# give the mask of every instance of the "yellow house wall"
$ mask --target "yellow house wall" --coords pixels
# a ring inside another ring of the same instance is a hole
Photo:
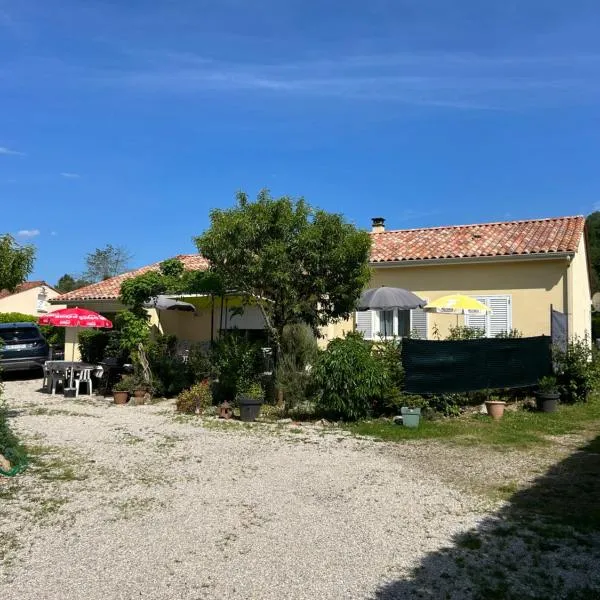
[[[577,336],[582,338],[587,337],[591,340],[591,290],[589,281],[588,264],[585,241],[582,237],[578,251],[575,255],[569,267],[568,277],[569,295],[569,332],[571,336]]]
[[[521,331],[524,336],[550,335],[550,305],[560,311],[565,311],[567,300],[567,261],[563,259],[547,260],[531,261],[495,262],[424,266],[374,267],[370,287],[389,286],[405,288],[430,301],[448,294],[459,293],[472,296],[483,295],[511,295],[512,315],[512,328]],[[443,339],[451,326],[456,326],[457,316],[429,313],[428,318],[428,338],[432,338],[435,325]],[[327,338],[323,342],[341,335],[353,326],[354,319],[330,326],[326,332]],[[458,323],[464,325],[464,316],[458,316]]]
[[[60,309],[65,307],[65,305],[49,305],[47,301],[58,296],[58,292],[46,286],[39,286],[34,288],[0,299],[0,312],[6,313],[11,312],[17,312],[34,316],[38,316],[47,312]],[[44,311],[37,311],[37,304],[38,296],[44,287],[46,295],[46,303],[44,306]]]

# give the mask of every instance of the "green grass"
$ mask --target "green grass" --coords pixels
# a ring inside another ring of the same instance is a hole
[[[549,443],[548,437],[563,435],[583,430],[600,430],[600,398],[596,396],[587,403],[560,406],[556,413],[541,413],[524,410],[506,411],[501,421],[493,421],[488,415],[473,415],[437,420],[422,420],[418,429],[412,429],[400,426],[385,420],[366,421],[347,425],[347,429],[357,435],[368,436],[388,441],[400,441],[424,439],[435,439],[446,440],[465,445],[487,445],[520,448]]]

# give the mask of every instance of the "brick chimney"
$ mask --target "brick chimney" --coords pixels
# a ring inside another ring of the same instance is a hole
[[[380,233],[385,231],[385,218],[381,217],[373,217],[372,220],[372,233]]]

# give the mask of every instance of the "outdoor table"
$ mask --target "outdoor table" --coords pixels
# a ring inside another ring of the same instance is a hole
[[[49,360],[51,361],[46,361],[44,366],[51,371],[64,373],[65,379],[69,379],[71,367],[75,373],[89,368],[92,372],[98,371],[100,366],[84,362],[74,362],[62,360]]]

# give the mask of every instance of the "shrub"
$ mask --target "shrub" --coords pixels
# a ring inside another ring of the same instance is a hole
[[[169,335],[161,335],[145,345],[146,353],[150,369],[152,373],[154,389],[157,396],[172,397],[176,396],[182,391],[193,383],[188,366],[176,353],[177,340],[175,336]]]
[[[446,339],[455,341],[464,340],[477,339],[485,337],[485,329],[473,327],[457,325],[455,326],[449,326],[449,333]]]
[[[302,324],[295,324],[284,327],[281,339],[281,352],[275,373],[275,387],[283,392],[285,411],[291,410],[307,400],[309,395],[310,375],[308,370],[318,355],[318,348],[316,339],[309,326]]]
[[[258,377],[262,370],[263,361],[261,348],[259,344],[250,342],[237,332],[233,331],[227,333],[215,343],[212,352],[212,363],[215,374],[218,378],[218,385],[216,389],[218,400],[233,400],[242,386]]]
[[[108,332],[95,329],[88,329],[79,332],[79,350],[83,361],[89,363],[95,364],[101,362],[104,358],[105,354],[105,350],[110,338]]]
[[[261,385],[257,382],[252,382],[243,384],[238,392],[236,399],[237,401],[241,397],[247,397],[256,400],[263,401],[265,396],[264,390]]]
[[[210,384],[207,379],[195,384],[179,393],[176,402],[176,408],[178,412],[190,414],[197,414],[201,413],[212,404],[212,394]]]
[[[210,352],[207,352],[201,344],[195,344],[190,347],[187,363],[187,366],[192,384],[212,377],[213,373],[213,369]]]
[[[121,379],[115,383],[112,387],[112,391],[123,391],[132,392],[136,387],[136,378],[132,375],[126,375],[121,377]]]
[[[556,375],[561,394],[561,401],[569,403],[586,401],[589,394],[599,383],[599,361],[594,359],[589,338],[580,338],[574,337],[567,345],[565,350],[555,346],[553,351]]]
[[[318,391],[317,402],[318,409],[329,416],[346,420],[355,420],[368,416],[377,402],[381,402],[387,383],[386,370],[383,363],[372,354],[370,345],[366,343],[360,334],[350,333],[346,337],[332,340],[325,351],[321,352],[311,372],[313,384]]]
[[[372,348],[372,352],[375,359],[381,363],[386,375],[386,384],[381,401],[375,408],[376,412],[383,414],[397,414],[403,405],[403,401],[402,390],[404,382],[404,371],[401,360],[401,339],[388,339],[374,344]]]
[[[517,329],[510,329],[509,331],[503,332],[498,333],[495,337],[497,338],[504,339],[515,339],[522,338],[523,336],[522,332]]]
[[[10,462],[13,467],[26,462],[26,453],[24,448],[19,441],[10,428],[8,422],[8,418],[6,406],[0,400],[0,453]]]
[[[427,412],[435,414],[442,415],[446,417],[455,417],[461,415],[461,407],[468,405],[473,403],[473,399],[466,394],[452,393],[445,394],[440,394],[431,396],[427,398]]]

